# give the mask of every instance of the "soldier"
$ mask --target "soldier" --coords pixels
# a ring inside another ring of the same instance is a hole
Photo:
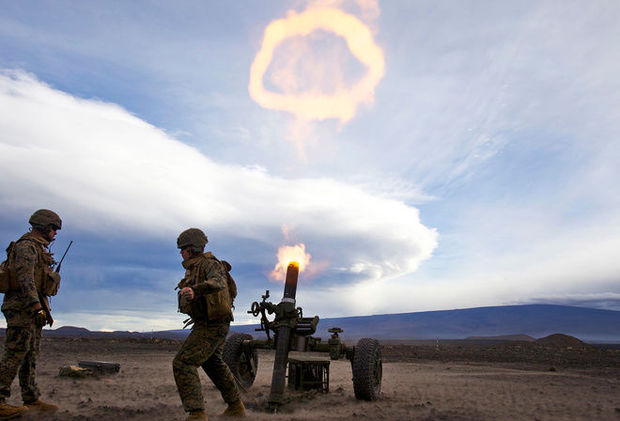
[[[191,228],[182,232],[177,239],[177,245],[183,260],[182,264],[186,271],[185,276],[178,284],[179,311],[189,315],[193,321],[193,326],[190,334],[173,360],[173,369],[175,380],[184,409],[189,415],[185,420],[207,420],[197,368],[201,366],[220,392],[228,407],[220,416],[245,416],[245,409],[232,373],[222,358],[223,347],[232,319],[232,301],[234,297],[229,286],[226,267],[209,252],[204,253],[204,247],[208,241],[204,232],[196,228]]]
[[[7,325],[4,352],[0,367],[0,419],[12,418],[28,410],[54,411],[59,408],[55,405],[43,402],[39,399],[40,393],[35,381],[36,360],[39,354],[42,327],[47,323],[53,324],[46,296],[55,294],[60,282],[60,275],[52,270],[55,262],[47,247],[55,238],[57,231],[62,228],[62,220],[53,210],[41,209],[33,213],[29,220],[32,227],[31,231],[25,234],[7,249],[10,276],[12,280],[12,287],[6,292],[1,309],[6,319]],[[7,404],[6,400],[10,395],[11,384],[18,372],[24,406],[18,407]]]

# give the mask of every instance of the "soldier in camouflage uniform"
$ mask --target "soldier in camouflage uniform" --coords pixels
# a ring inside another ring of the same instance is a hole
[[[185,277],[178,283],[179,310],[190,316],[194,323],[190,334],[173,360],[173,370],[176,384],[185,410],[189,415],[186,420],[207,420],[200,380],[196,369],[201,366],[220,392],[228,407],[220,416],[245,416],[245,409],[232,373],[222,358],[223,347],[232,319],[232,300],[228,285],[226,270],[220,261],[209,252],[204,254],[204,247],[208,241],[204,232],[196,228],[191,228],[178,235],[177,244],[183,259],[182,265],[186,270]]]
[[[45,209],[35,211],[29,221],[33,229],[7,248],[8,257],[7,261],[11,280],[9,289],[5,294],[1,309],[7,321],[7,326],[4,351],[0,367],[0,419],[8,419],[29,410],[50,411],[58,410],[57,406],[39,400],[40,392],[35,381],[35,369],[39,350],[42,327],[47,323],[54,323],[50,313],[44,311],[44,305],[49,309],[45,301],[46,290],[51,287],[57,289],[60,281],[60,275],[51,269],[55,263],[47,247],[55,239],[56,233],[62,226],[62,221],[55,212]],[[18,372],[22,398],[24,403],[24,407],[17,407],[7,404],[6,400],[10,395],[11,384]]]

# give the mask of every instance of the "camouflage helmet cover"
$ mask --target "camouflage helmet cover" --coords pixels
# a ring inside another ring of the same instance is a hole
[[[180,250],[185,247],[192,246],[199,248],[204,248],[208,241],[207,237],[203,231],[197,228],[189,228],[180,234],[177,239],[177,246]]]
[[[34,226],[35,225],[44,226],[42,227],[52,226],[58,229],[62,229],[62,221],[58,214],[50,210],[46,209],[39,209],[32,214],[29,220],[29,223]]]

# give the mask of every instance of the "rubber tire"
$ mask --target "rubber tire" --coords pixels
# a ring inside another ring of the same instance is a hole
[[[255,348],[250,355],[246,355],[243,349],[243,340],[253,340],[251,334],[231,333],[228,337],[223,348],[223,359],[230,369],[239,388],[244,391],[250,388],[255,380],[258,369],[258,355]],[[254,374],[249,369],[252,359],[255,367]]]
[[[370,338],[363,338],[359,340],[355,350],[352,362],[353,383],[355,396],[358,400],[374,401],[378,399],[381,391],[382,371],[382,362],[380,344],[376,339]]]

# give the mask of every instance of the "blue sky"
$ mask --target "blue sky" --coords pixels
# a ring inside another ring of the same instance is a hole
[[[183,274],[175,239],[187,227],[202,227],[209,237],[208,249],[231,263],[240,288],[235,314],[238,323],[250,321],[245,311],[268,288],[277,302],[283,285],[270,278],[279,247],[303,243],[312,260],[301,276],[297,300],[306,313],[332,317],[527,303],[556,303],[620,310],[620,192],[620,25],[620,4],[615,1],[518,1],[321,1],[149,2],[37,1],[3,2],[0,19],[0,236],[7,244],[27,230],[27,217],[37,208],[52,208],[63,216],[64,227],[52,249],[58,254],[71,239],[75,243],[63,267],[62,287],[52,304],[58,325],[78,325],[93,329],[154,330],[178,328],[184,316],[177,314],[174,287]],[[343,21],[281,39],[261,80],[266,90],[291,98],[353,92],[355,85],[376,69],[382,77],[355,101],[352,118],[302,119],[301,114],[266,106],[249,94],[250,71],[271,22],[328,9],[356,19],[381,51],[383,63],[364,65],[348,47]]]

